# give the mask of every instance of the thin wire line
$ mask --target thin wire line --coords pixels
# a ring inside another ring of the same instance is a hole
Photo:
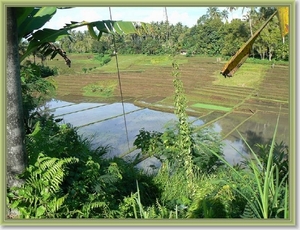
[[[120,74],[118,62],[117,51],[115,40],[114,34],[113,36],[114,54],[116,59],[116,63],[118,78],[120,93],[122,106],[123,112],[124,123],[125,127],[127,142],[128,147],[128,151],[130,151],[129,140],[128,130],[127,125],[126,116],[125,112],[124,101],[122,87]],[[112,21],[112,17],[111,8],[109,7],[110,16],[110,20]]]

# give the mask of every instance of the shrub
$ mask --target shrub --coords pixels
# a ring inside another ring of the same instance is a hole
[[[111,61],[111,57],[109,55],[105,55],[102,59],[102,62],[99,64],[103,63],[101,64],[104,65],[110,62]]]
[[[83,69],[82,67],[82,71],[85,73],[86,73],[88,69],[84,67]]]
[[[218,171],[212,174],[207,175],[202,175],[197,182],[197,189],[195,195],[192,200],[191,204],[188,209],[187,214],[187,218],[241,218],[246,205],[247,201],[241,194],[236,191],[237,185],[236,178],[234,174],[233,175],[229,169],[225,167],[221,167]],[[249,177],[246,172],[243,176],[243,180],[252,183]],[[244,194],[248,193],[247,192],[247,187],[240,186],[239,189],[243,190]],[[243,173],[241,170],[241,174]]]
[[[193,56],[193,52],[190,50],[188,50],[186,54],[186,57],[190,57]]]
[[[43,78],[51,76],[55,76],[58,75],[58,71],[56,67],[52,68],[48,66],[40,65],[39,64],[41,76]]]

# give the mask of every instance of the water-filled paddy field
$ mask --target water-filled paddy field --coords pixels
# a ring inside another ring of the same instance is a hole
[[[120,90],[117,80],[117,74],[106,67],[87,74],[77,73],[60,75],[53,78],[57,87],[57,96],[45,105],[56,118],[64,118],[62,122],[69,123],[78,128],[78,132],[92,141],[93,145],[111,145],[109,156],[129,156],[135,154],[133,142],[140,129],[144,128],[148,131],[162,131],[168,126],[173,125],[177,118],[173,113],[174,89],[173,83],[172,68],[168,63],[166,65],[152,64],[143,65],[136,61],[130,62],[126,59],[127,67],[122,65],[122,55],[120,59],[122,70],[121,75],[121,83],[124,106],[124,111],[121,103]],[[187,111],[192,125],[198,129],[209,126],[221,135],[223,139],[225,156],[231,163],[238,162],[241,158],[237,150],[247,154],[247,149],[237,131],[237,129],[250,144],[263,143],[272,138],[278,114],[280,110],[280,119],[276,141],[289,145],[290,139],[290,120],[289,85],[290,79],[288,65],[279,65],[274,68],[266,65],[245,63],[239,72],[234,77],[224,80],[218,73],[225,63],[216,63],[214,58],[196,58],[182,59],[179,70],[188,103]],[[256,75],[263,70],[263,76],[255,80]],[[87,96],[86,88],[92,89]],[[247,76],[247,80],[243,79],[243,74]],[[125,126],[125,121],[127,126],[127,132]],[[113,60],[110,65],[114,65]]]

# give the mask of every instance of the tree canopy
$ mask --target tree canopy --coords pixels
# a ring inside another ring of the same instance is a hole
[[[115,40],[118,48],[118,52],[124,54],[145,54],[150,55],[167,54],[176,51],[185,50],[189,54],[217,56],[229,57],[234,55],[238,50],[252,35],[267,19],[268,15],[276,9],[272,8],[254,8],[245,15],[249,15],[243,19],[234,19],[228,22],[228,13],[222,12],[216,7],[209,7],[205,15],[200,15],[196,25],[190,28],[179,23],[175,25],[171,24],[167,21],[155,22],[150,23],[147,28],[147,33],[141,34],[124,34],[120,33],[115,35]],[[288,60],[288,52],[284,52],[283,56],[281,50],[285,50],[288,46],[288,39],[286,39],[286,44],[282,46],[282,39],[278,20],[275,16],[263,31],[258,37],[251,50],[251,56],[262,59],[277,60]],[[65,37],[61,39],[59,44],[66,52],[73,53],[113,53],[112,38],[107,34],[103,34],[100,41],[94,40],[90,35],[89,30],[83,31],[78,31],[72,30],[69,37]],[[251,17],[251,24],[249,24],[249,17]],[[285,33],[284,37],[288,37]]]

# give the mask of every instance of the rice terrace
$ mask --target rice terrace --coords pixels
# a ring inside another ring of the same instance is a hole
[[[237,130],[250,141],[266,141],[272,138],[277,116],[281,107],[280,124],[277,139],[289,144],[289,67],[285,63],[278,64],[274,67],[267,62],[257,63],[247,62],[233,78],[224,78],[219,72],[226,61],[217,62],[217,57],[187,57],[179,55],[175,58],[179,64],[179,70],[188,103],[187,113],[196,119],[204,122],[196,127],[200,129],[206,126],[217,124],[221,125],[221,133],[223,138],[228,141],[229,155],[235,153],[227,158],[231,161],[238,157],[236,152],[230,145],[241,140]],[[125,103],[131,103],[140,108],[145,108],[170,113],[174,113],[174,92],[172,70],[172,58],[167,55],[157,56],[133,55],[119,55],[119,64],[122,92]],[[72,68],[68,69],[64,64],[63,60],[58,59],[46,62],[51,67],[57,67],[63,74],[51,78],[56,85],[57,90],[55,99],[72,103],[115,103],[121,101],[116,65],[114,57],[107,65],[95,69],[96,64],[91,54],[69,54],[72,61]],[[83,108],[86,112],[84,117],[80,117],[80,111],[76,110],[73,116],[77,114],[78,118],[86,120],[80,126],[91,125],[102,121],[100,117],[93,121],[89,121],[89,114],[94,114],[91,104],[91,109]],[[125,144],[118,143],[125,149],[123,153],[128,151]],[[119,113],[123,112],[119,106]],[[124,126],[121,121],[120,126]],[[131,138],[135,137],[136,133]]]

